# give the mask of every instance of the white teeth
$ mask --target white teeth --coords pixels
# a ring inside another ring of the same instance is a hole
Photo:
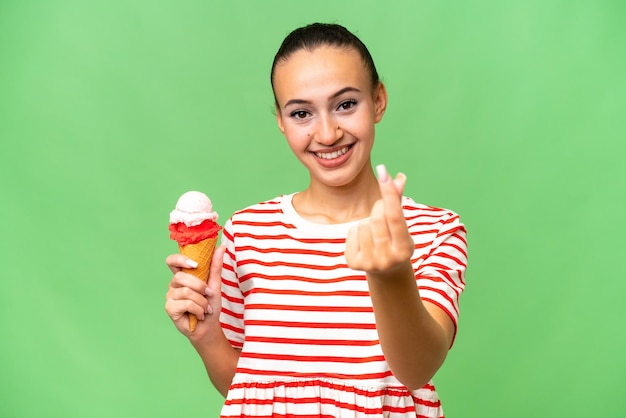
[[[337,151],[329,153],[325,153],[317,152],[315,154],[318,158],[327,159],[333,159],[338,157],[348,152],[349,148],[349,146],[347,146]]]

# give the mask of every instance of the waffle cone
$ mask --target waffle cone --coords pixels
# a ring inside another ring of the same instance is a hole
[[[183,268],[182,271],[193,275],[204,281],[206,283],[208,279],[212,256],[215,249],[218,237],[213,238],[208,238],[195,244],[179,245],[179,252],[199,264],[196,268]],[[192,333],[195,330],[197,322],[197,317],[189,312],[189,329]]]

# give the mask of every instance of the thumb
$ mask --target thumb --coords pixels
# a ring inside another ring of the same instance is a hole
[[[403,195],[403,191],[406,183],[406,175],[402,173],[398,173],[396,177],[393,181],[395,187],[400,195],[401,196]]]
[[[226,248],[225,244],[220,244],[215,250],[213,255],[209,272],[209,276],[207,284],[209,288],[220,293],[221,289],[221,274],[223,263],[223,259]]]

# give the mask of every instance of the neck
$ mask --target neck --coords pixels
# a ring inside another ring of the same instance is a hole
[[[368,217],[375,202],[381,197],[377,180],[373,172],[370,168],[351,183],[343,186],[333,187],[312,181],[307,189],[293,197],[294,209],[304,218],[312,222],[328,224],[343,223],[354,221]]]

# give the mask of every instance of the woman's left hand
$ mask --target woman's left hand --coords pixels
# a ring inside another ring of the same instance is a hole
[[[360,270],[374,276],[392,276],[410,266],[412,255],[414,251],[414,242],[408,230],[402,207],[402,194],[406,180],[406,176],[400,172],[393,181],[382,164],[377,167],[379,184],[382,198],[375,203],[369,218],[360,222],[348,232],[345,254],[349,268]]]

